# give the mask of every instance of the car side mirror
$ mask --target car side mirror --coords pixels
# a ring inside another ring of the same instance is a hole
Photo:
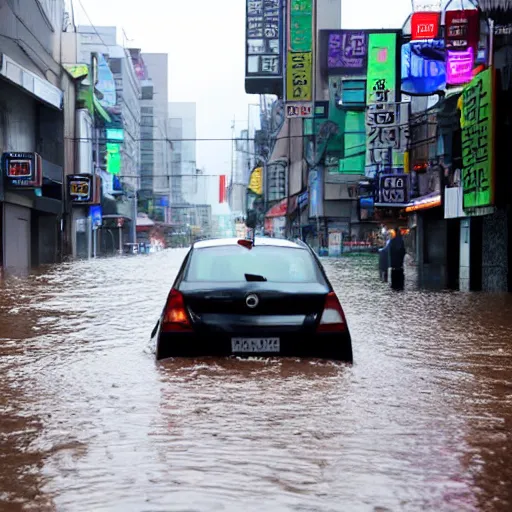
[[[254,210],[249,210],[247,214],[247,216],[245,224],[246,224],[247,228],[251,229],[255,229],[257,224],[257,212]]]

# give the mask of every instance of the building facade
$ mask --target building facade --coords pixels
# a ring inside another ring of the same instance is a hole
[[[0,20],[0,151],[2,155],[2,173],[0,179],[0,265],[6,271],[24,272],[35,265],[59,261],[65,251],[64,225],[66,221],[66,209],[63,194],[64,169],[72,169],[73,152],[68,139],[74,128],[74,118],[67,115],[68,109],[73,110],[75,90],[73,80],[61,70],[60,60],[62,25],[64,17],[64,5],[62,1],[40,4],[34,0],[25,2],[4,3]]]

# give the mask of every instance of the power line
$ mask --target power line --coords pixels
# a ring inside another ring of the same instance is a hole
[[[110,48],[109,47],[102,38],[92,21],[83,5],[82,0],[78,0],[79,4],[81,7],[86,17],[90,24],[90,25],[94,30],[96,34],[102,43],[106,48]]]

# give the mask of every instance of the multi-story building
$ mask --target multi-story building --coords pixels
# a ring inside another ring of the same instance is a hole
[[[171,171],[170,186],[171,190],[170,197],[171,206],[185,203],[183,192],[182,169],[182,140],[183,136],[182,119],[178,118],[173,118],[168,120],[168,137],[172,144],[172,151],[170,167]]]
[[[123,130],[123,142],[121,146],[121,181],[130,191],[135,192],[140,188],[140,139],[141,109],[140,105],[141,85],[134,68],[131,55],[128,50],[117,44],[117,31],[115,27],[100,27],[78,26],[79,41],[78,52],[79,62],[87,64],[90,62],[90,54],[96,52],[105,55],[115,80],[117,108],[111,110],[112,126]]]
[[[28,0],[22,2],[2,2],[0,20],[0,152],[3,156],[3,166],[0,181],[0,268],[25,271],[32,265],[55,262],[68,248],[62,245],[64,228],[68,220],[63,199],[64,170],[72,172],[74,161],[73,145],[75,89],[72,78],[61,70],[60,61],[64,11],[63,1],[43,2]]]
[[[169,140],[167,130],[168,126],[168,90],[169,86],[168,73],[168,55],[163,53],[143,53],[142,57],[146,67],[148,75],[153,84],[153,97],[152,101],[153,115],[153,191],[156,197],[166,197],[168,202],[170,193],[171,143]]]
[[[198,192],[198,184],[196,160],[196,104],[192,102],[171,102],[169,105],[169,118],[171,127],[176,128],[180,125],[178,120],[181,120],[181,159],[179,163],[179,168],[172,168],[172,174],[176,176],[181,176],[182,186],[181,184],[183,199],[185,202],[194,203]]]

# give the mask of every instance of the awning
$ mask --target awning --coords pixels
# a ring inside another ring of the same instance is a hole
[[[0,75],[9,81],[13,83],[37,99],[59,110],[62,110],[63,96],[63,92],[58,88],[45,79],[23,66],[19,61],[19,54],[17,50],[15,53],[17,60],[15,60],[5,53],[1,53],[0,58]],[[0,49],[4,46],[3,37],[2,39]],[[8,50],[11,52],[15,47],[12,47]],[[23,53],[20,48],[19,52]],[[26,62],[27,58],[22,61]]]
[[[427,209],[438,207],[442,206],[442,199],[440,193],[435,192],[415,199],[413,201],[409,202],[405,209],[406,213],[410,213]]]
[[[288,198],[284,199],[269,209],[265,215],[268,218],[283,217],[295,211],[297,207],[297,200],[298,196],[296,195],[290,198],[290,206],[288,210]]]

